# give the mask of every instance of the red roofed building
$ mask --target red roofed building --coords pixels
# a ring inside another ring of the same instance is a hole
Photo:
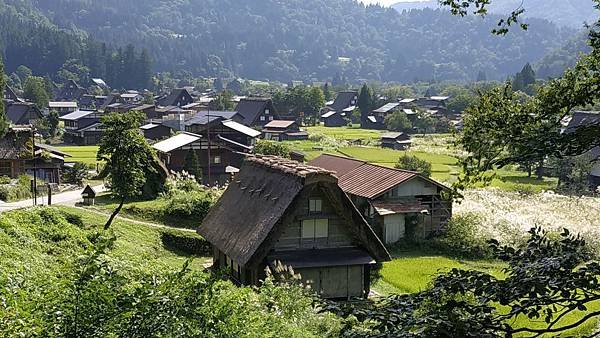
[[[384,243],[389,244],[394,243],[403,238],[428,237],[442,230],[452,214],[452,201],[444,198],[449,188],[427,177],[415,172],[385,167],[350,158],[327,154],[323,154],[310,162],[309,165],[326,169],[335,172],[341,189],[348,194],[358,209],[369,222]]]

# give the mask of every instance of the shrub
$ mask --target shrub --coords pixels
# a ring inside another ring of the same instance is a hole
[[[407,170],[414,171],[418,172],[427,177],[431,176],[432,165],[428,161],[420,159],[413,155],[404,155],[399,158],[394,168]]]
[[[177,251],[192,255],[204,256],[208,256],[212,254],[211,245],[205,239],[194,233],[190,233],[176,232],[168,230],[161,231],[161,240],[164,246],[170,250]]]
[[[254,153],[264,155],[271,155],[278,156],[286,158],[289,158],[290,149],[287,145],[280,142],[273,141],[267,140],[258,140],[258,141],[254,148]]]
[[[0,185],[10,184],[11,182],[11,181],[10,177],[6,176],[0,176]]]
[[[79,162],[74,164],[72,168],[65,168],[63,175],[63,180],[65,183],[74,184],[81,186],[83,185],[83,181],[88,177],[88,165]]]
[[[473,213],[468,213],[461,215],[454,215],[450,220],[444,232],[441,237],[435,239],[435,243],[443,250],[455,255],[474,257],[488,257],[490,253],[486,239],[479,231],[482,220],[481,217]]]
[[[8,202],[16,201],[26,199],[32,197],[31,190],[31,177],[26,175],[21,175],[17,180],[15,184],[10,184],[0,185],[0,200]]]
[[[170,196],[164,211],[166,216],[173,217],[180,217],[185,218],[192,217],[201,220],[205,217],[213,203],[215,197],[208,191],[194,191],[190,192],[178,192]]]

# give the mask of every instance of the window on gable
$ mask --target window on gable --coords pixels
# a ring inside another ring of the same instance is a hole
[[[221,164],[221,156],[214,156],[213,161],[214,164]]]
[[[309,199],[309,212],[312,213],[317,213],[322,212],[322,199],[316,198],[313,198]]]
[[[260,116],[260,121],[265,121],[265,116]]]
[[[269,113],[269,109],[265,109],[265,115],[268,115]]]
[[[305,239],[328,238],[328,219],[311,219],[302,221],[302,238]]]
[[[274,117],[273,116],[269,116],[269,121],[273,121]]]

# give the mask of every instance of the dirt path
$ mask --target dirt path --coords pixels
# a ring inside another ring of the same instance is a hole
[[[164,229],[177,230],[187,232],[195,233],[195,230],[191,229],[182,228],[178,228],[161,224],[144,221],[135,220],[127,217],[117,216],[116,219],[118,220],[125,221],[131,223],[149,226],[151,227]],[[72,205],[71,207],[91,213],[97,214],[107,218],[110,217],[110,213],[100,211],[96,209],[90,208],[86,208],[75,205]]]

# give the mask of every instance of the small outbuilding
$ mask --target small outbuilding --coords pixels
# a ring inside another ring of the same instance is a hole
[[[273,120],[264,126],[262,132],[264,139],[278,141],[285,141],[304,140],[308,139],[308,133],[305,131],[301,131],[297,122],[296,121],[280,120]]]
[[[323,121],[325,126],[328,127],[339,127],[348,125],[348,121],[342,114],[335,111],[329,111],[320,116]]]
[[[405,133],[401,132],[392,132],[381,135],[381,146],[384,148],[388,148],[398,150],[404,150],[410,148],[412,142],[409,135]]]
[[[89,185],[87,185],[82,192],[83,202],[84,205],[88,205],[88,206],[96,204],[95,203],[96,193],[94,189]]]
[[[213,268],[227,271],[235,281],[245,285],[258,285],[266,276],[265,268],[272,269],[279,264],[292,267],[303,283],[325,298],[347,299],[351,297],[367,297],[370,287],[370,270],[375,264],[392,259],[386,249],[373,230],[354,206],[348,196],[339,188],[336,176],[328,170],[309,166],[290,160],[272,156],[250,156],[246,159],[239,172],[218,201],[209,212],[197,232],[213,245]]]

